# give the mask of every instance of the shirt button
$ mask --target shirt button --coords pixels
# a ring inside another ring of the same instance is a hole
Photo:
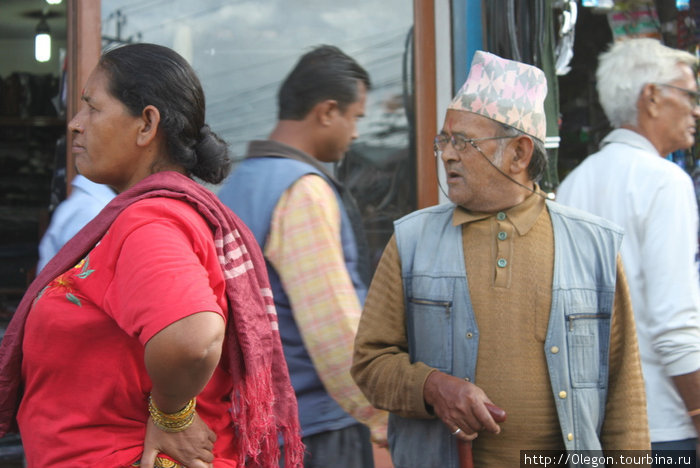
[[[497,263],[498,267],[503,268],[505,268],[507,265],[507,260],[502,258],[500,259],[498,259]]]
[[[557,354],[559,352],[559,348],[556,346],[552,346],[550,349],[551,353],[553,354]]]
[[[502,241],[507,239],[507,233],[503,231],[500,231],[497,236],[499,240],[501,240]]]
[[[572,441],[574,438],[573,434],[571,433],[570,432],[567,436],[567,439],[570,441]]]
[[[565,399],[567,396],[567,392],[565,391],[560,391],[558,395],[561,399]]]
[[[470,339],[473,337],[473,333],[472,332],[468,332],[467,334],[466,332],[466,336],[469,340]]]
[[[502,221],[506,219],[506,214],[503,212],[498,212],[496,216],[496,218],[500,221]]]
[[[471,381],[469,377],[465,377],[464,380],[468,382],[472,382]]]

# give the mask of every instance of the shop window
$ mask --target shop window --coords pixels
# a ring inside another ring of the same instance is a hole
[[[393,230],[392,221],[415,209],[415,156],[413,150],[413,125],[406,110],[412,100],[410,31],[413,23],[412,3],[405,0],[334,2],[303,0],[266,0],[244,1],[204,0],[195,3],[187,0],[164,1],[102,0],[103,48],[126,42],[151,42],[171,47],[187,58],[200,77],[207,99],[207,120],[214,130],[228,142],[236,158],[244,157],[248,141],[266,138],[276,122],[276,96],[279,85],[301,54],[320,44],[335,45],[354,58],[370,73],[373,86],[368,98],[366,117],[359,124],[360,137],[352,146],[343,162],[334,168],[338,177],[348,186],[358,201],[374,262],[378,259]]]

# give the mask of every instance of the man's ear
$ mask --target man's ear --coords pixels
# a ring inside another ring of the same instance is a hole
[[[512,148],[513,154],[510,164],[510,169],[513,175],[520,174],[524,172],[527,173],[527,169],[530,163],[534,149],[534,143],[531,137],[525,135],[521,135],[513,139],[514,140],[508,145]]]
[[[159,111],[154,105],[148,105],[143,110],[141,116],[141,121],[138,128],[137,141],[137,145],[142,146],[147,146],[154,140],[157,134],[161,116]]]
[[[659,88],[655,85],[651,83],[646,83],[643,87],[637,102],[638,110],[643,111],[654,117],[658,115],[659,105],[658,107],[659,97]]]
[[[313,109],[317,120],[322,126],[328,126],[333,121],[334,113],[338,111],[338,103],[336,100],[328,99],[315,105]]]

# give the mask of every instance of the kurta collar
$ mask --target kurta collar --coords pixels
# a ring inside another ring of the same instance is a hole
[[[534,225],[545,206],[545,199],[539,195],[544,195],[539,186],[535,183],[535,189],[538,194],[532,193],[521,203],[508,209],[497,212],[487,213],[469,211],[460,206],[456,206],[453,215],[452,225],[457,226],[493,217],[498,218],[502,212],[508,220],[513,224],[519,235],[525,235]]]
[[[614,130],[604,137],[600,144],[601,148],[610,143],[619,143],[628,145],[642,150],[646,153],[649,153],[655,155],[659,155],[658,151],[650,141],[641,134],[634,131],[622,128],[619,128]]]

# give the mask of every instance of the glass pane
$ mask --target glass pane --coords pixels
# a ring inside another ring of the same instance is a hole
[[[412,104],[412,59],[410,33],[413,22],[412,0],[356,0],[352,2],[331,2],[319,0],[198,0],[102,0],[103,46],[129,41],[158,43],[175,49],[188,59],[200,77],[207,97],[207,122],[230,146],[237,158],[244,156],[248,140],[266,139],[275,124],[277,113],[276,96],[279,85],[299,57],[314,46],[325,43],[335,45],[354,58],[370,72],[373,88],[369,95],[366,117],[359,124],[360,137],[351,148],[344,161],[335,169],[338,176],[351,190],[356,197],[361,210],[373,257],[376,262],[393,230],[392,221],[415,209],[415,178],[412,123],[407,116],[406,107]]]

